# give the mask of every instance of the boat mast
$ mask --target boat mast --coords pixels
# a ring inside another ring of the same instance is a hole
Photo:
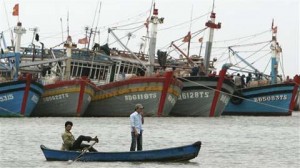
[[[96,34],[99,33],[99,45],[100,43],[100,28],[99,31],[97,31],[99,23],[100,17],[100,15],[102,3],[100,0],[99,5],[100,5],[98,13],[97,23],[95,29],[93,38],[93,42],[92,46],[96,45],[95,44],[95,42]],[[98,4],[97,7],[98,9]]]
[[[152,0],[151,5],[149,12],[149,15],[146,21],[147,22],[143,24],[146,26],[146,31],[145,42],[143,48],[143,54],[146,54],[146,48],[148,44],[147,44],[149,40],[149,21],[151,17],[152,8],[154,3],[153,1],[155,0]]]
[[[15,69],[14,77],[15,81],[18,77],[18,72],[20,60],[20,54],[21,42],[21,38],[22,34],[25,34],[26,33],[26,29],[22,27],[22,23],[20,22],[18,22],[16,27],[14,27],[14,32],[16,35],[15,52],[15,62],[14,71]]]
[[[148,75],[149,74],[153,72],[154,72],[154,68],[155,52],[156,45],[157,27],[158,24],[162,24],[164,20],[164,18],[159,18],[158,15],[158,9],[155,8],[155,4],[154,3],[153,14],[150,20],[150,23],[152,23],[151,34],[150,38],[149,51],[149,68],[147,68]]]
[[[212,10],[210,17],[210,20],[207,22],[206,22],[205,26],[209,27],[209,40],[206,42],[205,57],[204,63],[205,69],[206,74],[209,74],[210,58],[212,46],[214,31],[214,29],[220,29],[221,27],[221,23],[215,24],[216,13],[213,12],[214,6],[214,4]]]
[[[0,41],[1,39],[2,40],[3,46],[3,48],[2,49],[1,40],[0,42],[0,46],[2,50],[3,49],[3,50],[7,48],[6,42],[4,36],[3,32],[1,32],[0,35]]]
[[[70,79],[71,73],[71,61],[72,53],[72,49],[77,47],[77,45],[72,42],[72,40],[71,36],[68,36],[67,39],[66,44],[65,42],[64,46],[66,49],[66,56],[67,58],[65,64],[66,62],[65,74],[63,78],[63,79],[68,80]]]
[[[191,31],[192,23],[192,19],[193,15],[192,17],[193,13],[193,5],[192,7],[190,19],[190,25],[188,35],[189,39],[188,37],[188,42],[187,57],[191,56],[189,55],[190,51],[191,37]]]
[[[277,84],[278,67],[278,63],[280,58],[280,54],[282,50],[277,41],[277,25],[275,28],[273,25],[273,21],[272,23],[272,38],[271,47],[270,47],[272,52],[271,63],[271,84]]]

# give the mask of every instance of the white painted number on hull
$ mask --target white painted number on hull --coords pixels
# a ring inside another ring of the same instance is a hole
[[[226,105],[227,105],[230,99],[229,96],[221,95],[220,100],[222,102]]]
[[[257,102],[261,102],[272,101],[283,100],[287,100],[288,96],[286,95],[277,95],[275,96],[265,96],[254,98],[254,101]]]
[[[126,95],[125,97],[125,101],[140,100],[155,99],[157,98],[157,94],[155,93],[144,93],[146,94],[142,94]]]
[[[8,95],[0,96],[0,102],[4,102],[7,101],[15,99],[14,98],[13,94],[6,94]]]
[[[175,105],[176,101],[174,97],[170,95],[168,95],[168,100],[171,104]]]
[[[64,93],[66,94],[62,94],[51,96],[50,96],[43,98],[43,101],[46,102],[58,100],[64,99],[69,97],[68,93]]]
[[[204,98],[208,98],[209,96],[209,92],[182,92],[178,99],[180,100],[189,99],[193,99]]]
[[[33,95],[31,99],[33,102],[38,103],[39,98],[35,95]]]

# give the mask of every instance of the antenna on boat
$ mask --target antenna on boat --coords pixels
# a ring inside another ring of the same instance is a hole
[[[9,19],[8,18],[7,11],[5,3],[5,1],[3,1],[4,5],[5,13],[8,26],[10,30],[11,42],[11,46],[14,46],[14,38],[13,31],[10,26]]]
[[[68,9],[67,16],[67,37],[69,37],[69,11]]]
[[[0,40],[1,40],[2,40],[3,46],[3,47],[2,49],[1,41],[0,42],[1,51],[1,55],[3,52],[2,51],[7,48],[6,42],[4,36],[3,32],[1,32],[0,35]]]
[[[61,26],[62,39],[63,42],[64,40],[63,29],[63,25],[62,18],[60,18]]]
[[[36,27],[32,28],[29,28],[30,31],[33,31],[33,35],[31,43],[32,45],[33,43],[38,31],[38,28]]]
[[[98,11],[97,22],[94,33],[93,42],[93,47],[95,44],[95,39],[96,35],[98,32],[97,31],[99,23],[100,17],[100,15],[102,4],[101,0],[99,3],[100,6]],[[100,43],[100,28],[99,30],[99,45]]]
[[[90,33],[89,31],[90,35],[89,33],[88,43],[87,50],[89,50],[90,42],[93,31],[93,28],[90,28]]]
[[[85,29],[85,38],[88,39],[88,33],[89,27],[87,26],[83,29]],[[86,48],[86,43],[84,44],[85,46],[84,47]]]
[[[192,17],[193,13],[193,7],[192,5],[190,20],[190,25],[188,35],[189,39],[188,37],[188,46],[187,53],[187,57],[189,57],[190,48],[191,38],[191,33],[192,19],[193,15]]]

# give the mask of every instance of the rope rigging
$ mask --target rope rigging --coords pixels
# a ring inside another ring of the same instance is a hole
[[[257,37],[270,32],[269,28],[268,30],[258,33],[255,34],[242,37],[235,38],[233,39],[223,40],[217,41],[217,40],[213,42],[216,43],[223,43],[233,41],[238,41],[244,39],[248,40],[248,38],[252,38]],[[240,42],[239,42],[237,43],[242,43]]]
[[[245,60],[250,58],[251,57],[255,55],[266,47],[270,45],[271,42],[270,42],[266,44],[256,51],[245,58],[242,59],[246,59]],[[244,61],[241,60],[239,61],[238,61],[234,64],[231,66],[235,66],[238,67],[236,66],[242,62]],[[260,58],[258,58],[256,61],[255,59],[255,63],[257,60],[258,62],[258,59],[262,59]],[[234,54],[237,52],[235,51],[236,52],[232,54]],[[254,62],[252,63],[253,65],[254,63]],[[260,42],[259,44],[261,44]],[[246,46],[248,46],[247,44]]]
[[[195,21],[209,15],[211,12],[208,12],[200,16],[190,20],[186,21],[183,22],[169,27],[159,29],[158,31],[162,31],[171,29],[177,27],[187,24],[190,24]]]
[[[130,32],[132,34],[133,34],[138,31],[144,27],[144,25],[138,27],[137,26],[135,30]],[[118,39],[120,39],[121,40],[129,36],[128,35],[127,33],[126,35]],[[117,42],[117,40],[116,40],[113,42],[109,43],[109,45],[111,45]],[[118,30],[118,29],[117,28],[117,30]]]
[[[100,29],[106,30],[112,27],[115,27],[114,25],[116,25],[116,27],[122,27],[124,26],[122,24],[121,26],[118,26],[119,24],[125,22],[127,23],[134,18],[139,17],[139,18],[141,17],[145,18],[143,17],[147,16],[150,11],[151,10],[147,10],[143,12],[142,12],[139,14],[129,18],[123,19],[125,20],[120,20],[120,21],[105,25],[106,26],[101,26]],[[139,22],[135,22],[135,24],[138,23],[140,23],[140,20]],[[124,25],[125,26],[129,25],[127,24]]]
[[[191,39],[195,37],[206,30],[207,28],[208,27],[204,28],[195,32],[191,33]],[[160,50],[170,47],[170,43],[168,43],[168,44],[160,48]],[[176,42],[183,39],[185,36],[181,37],[177,39],[172,41],[172,43]],[[179,45],[177,46],[180,47],[186,43],[184,42],[183,42]],[[168,52],[168,54],[169,54],[175,50],[177,49],[174,49]]]

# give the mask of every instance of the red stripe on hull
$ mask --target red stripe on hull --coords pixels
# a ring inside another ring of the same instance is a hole
[[[227,71],[226,69],[222,69],[219,74],[219,79],[217,85],[217,87],[215,91],[214,96],[211,107],[209,117],[211,117],[215,116],[215,111],[218,100],[220,94],[220,90],[221,90],[225,75],[226,75],[226,71]]]
[[[295,106],[297,100],[296,97],[297,93],[300,83],[300,76],[296,75],[294,78],[295,85],[293,91],[291,100],[289,108],[289,114],[290,116]]]
[[[81,81],[80,84],[80,91],[79,95],[77,108],[76,115],[79,116],[80,116],[80,114],[82,107],[84,93],[85,89],[85,85],[86,85],[85,81]]]
[[[173,75],[173,72],[171,71],[167,72],[165,74],[165,81],[164,83],[162,92],[159,104],[158,113],[157,111],[157,116],[161,116],[162,115],[164,106],[166,99],[169,86],[170,86]]]
[[[80,83],[83,79],[85,82],[91,84],[89,85],[93,85],[89,80],[84,78],[83,76],[82,79],[69,80],[57,81],[53,84],[49,84],[44,86],[45,89],[51,89],[59,87],[68,86],[76,84],[80,84]]]
[[[26,74],[26,84],[24,93],[22,102],[21,111],[21,115],[24,115],[25,113],[27,103],[30,87],[32,77],[31,74]]]
[[[125,85],[141,83],[161,82],[165,82],[165,76],[159,76],[147,77],[143,76],[141,77],[134,77],[126,80],[118,81],[103,85],[97,87],[99,91],[100,90],[105,90],[121,86]],[[182,85],[182,83],[174,79],[173,81],[171,77],[171,83],[175,85],[180,86]]]

